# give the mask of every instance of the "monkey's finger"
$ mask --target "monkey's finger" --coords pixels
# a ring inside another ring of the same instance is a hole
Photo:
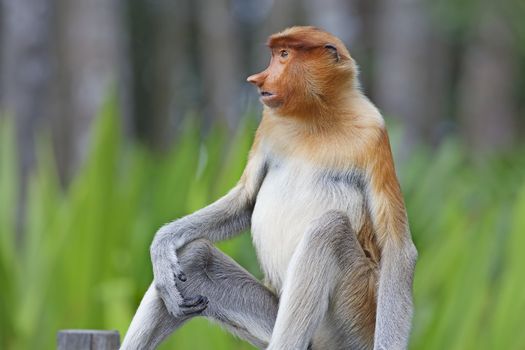
[[[184,282],[188,279],[187,278],[184,272],[180,271],[181,272],[177,273],[174,274],[175,278],[176,278],[181,281]]]
[[[192,298],[185,298],[183,302],[179,306],[181,312],[185,315],[189,315],[193,314],[200,313],[206,309],[208,305],[209,300],[205,297],[200,295],[199,296]]]
[[[189,298],[184,298],[183,301],[179,306],[182,307],[192,307],[201,304],[206,303],[207,305],[208,301],[208,300],[205,296],[199,295],[198,296]]]
[[[178,260],[178,258],[175,252],[175,249],[171,249],[169,255],[169,260],[171,264],[172,271],[174,271],[174,275],[181,281],[186,281],[186,276],[182,270]]]

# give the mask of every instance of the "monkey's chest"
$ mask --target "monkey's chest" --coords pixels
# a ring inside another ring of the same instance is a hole
[[[352,223],[359,226],[363,216],[363,196],[357,182],[348,177],[336,175],[318,170],[306,165],[288,164],[283,164],[269,170],[259,191],[252,216],[252,232],[253,240],[261,266],[269,283],[280,293],[285,279],[288,265],[299,243],[314,221],[327,211],[335,209],[347,212]]]

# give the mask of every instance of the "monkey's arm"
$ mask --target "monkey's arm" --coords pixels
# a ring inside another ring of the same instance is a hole
[[[380,272],[378,292],[374,348],[375,350],[390,349],[407,349],[413,312],[412,297],[412,285],[414,269],[417,256],[417,251],[412,241],[407,219],[406,212],[399,184],[396,176],[388,138],[386,131],[381,136],[380,144],[376,149],[375,156],[370,170],[369,199],[373,222],[381,250]]]
[[[169,223],[160,228],[156,234],[150,249],[154,275],[154,282],[169,311],[175,316],[201,311],[206,303],[196,303],[201,305],[196,305],[193,299],[184,299],[176,289],[174,277],[184,281],[186,277],[180,266],[176,253],[179,248],[192,241],[201,238],[205,238],[212,241],[217,241],[229,238],[248,228],[250,224],[252,211],[256,193],[264,176],[265,170],[264,163],[256,153],[251,158],[239,183],[227,194],[212,204],[189,215]]]

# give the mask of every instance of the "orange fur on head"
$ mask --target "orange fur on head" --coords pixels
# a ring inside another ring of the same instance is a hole
[[[306,50],[324,47],[327,43],[335,46],[343,58],[350,59],[350,54],[340,39],[327,32],[312,26],[306,26],[302,27],[294,26],[286,29],[269,37],[267,42],[267,46],[272,49],[285,47],[292,48],[299,50]]]
[[[271,36],[267,43],[272,53],[271,61],[269,67],[262,72],[249,77],[248,81],[258,86],[261,93],[261,101],[280,115],[288,117],[299,117],[303,119],[317,119],[333,114],[333,110],[340,110],[341,103],[348,96],[348,92],[357,87],[357,68],[347,49],[339,39],[328,33],[314,27],[292,27]]]

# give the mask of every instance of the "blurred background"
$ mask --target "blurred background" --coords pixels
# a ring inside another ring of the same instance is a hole
[[[245,82],[246,77],[265,68],[270,56],[264,42],[268,35],[292,25],[316,25],[341,37],[360,66],[362,88],[383,112],[388,125],[416,246],[420,252],[415,281],[416,311],[410,349],[525,349],[525,280],[522,268],[525,262],[525,3],[521,0],[285,0],[133,0],[0,0],[0,349],[53,349],[57,330],[67,328],[118,329],[123,336],[135,310],[152,277],[148,246],[159,225],[203,207],[226,192],[240,177],[261,110],[255,89]],[[174,334],[162,349],[252,349],[204,320],[196,319]],[[248,233],[219,246],[257,276],[261,277]]]

